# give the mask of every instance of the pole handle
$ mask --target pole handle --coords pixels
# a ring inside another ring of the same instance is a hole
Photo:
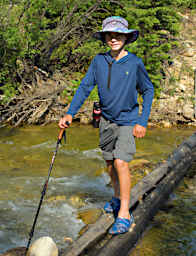
[[[64,132],[65,128],[62,128],[59,133],[58,138],[59,141],[61,141],[64,135]],[[70,126],[69,125],[71,124],[67,121],[66,120],[66,125]]]
[[[64,130],[65,129],[61,129],[58,136],[58,140],[61,141],[63,136]]]

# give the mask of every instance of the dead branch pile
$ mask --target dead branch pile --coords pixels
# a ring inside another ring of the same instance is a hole
[[[67,87],[64,81],[57,81],[50,79],[45,80],[38,79],[36,84],[24,84],[20,90],[20,95],[16,96],[10,100],[7,104],[0,105],[0,122],[5,124],[9,124],[15,126],[20,126],[24,124],[46,124],[53,121],[58,121],[61,116],[65,113],[65,107],[68,105],[65,101],[64,103],[61,94]]]

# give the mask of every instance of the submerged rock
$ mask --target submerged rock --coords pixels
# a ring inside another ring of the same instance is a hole
[[[132,167],[141,167],[146,164],[149,164],[151,162],[145,159],[135,159],[133,160],[129,163],[129,167],[131,168]]]
[[[82,195],[72,195],[69,199],[69,201],[73,207],[80,208],[80,207],[84,207],[85,205],[84,197],[83,199],[81,196]]]
[[[58,249],[55,243],[52,238],[48,237],[41,237],[33,242],[29,249],[27,253],[27,256],[58,256]],[[25,256],[26,247],[18,247],[9,250],[2,254],[0,254],[0,256]]]
[[[0,254],[0,256],[21,256],[25,255],[25,252],[26,248],[24,247],[18,247],[16,248],[10,249],[4,253],[2,254]]]
[[[45,201],[50,203],[51,202],[55,202],[66,201],[66,196],[64,195],[59,195],[55,196],[52,196],[46,199]]]
[[[102,210],[101,209],[92,208],[88,209],[82,210],[78,212],[78,218],[82,219],[82,221],[86,224],[90,224],[95,223],[100,216],[101,216],[102,212]]]

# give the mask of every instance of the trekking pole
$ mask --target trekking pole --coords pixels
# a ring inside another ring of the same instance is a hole
[[[196,68],[194,71],[194,97],[195,95],[194,104],[194,117],[196,120]]]
[[[26,256],[31,242],[32,236],[33,238],[34,231],[36,224],[39,213],[42,203],[44,197],[47,189],[48,184],[52,169],[58,149],[59,145],[61,142],[62,138],[64,138],[65,143],[66,141],[66,134],[65,129],[61,129],[59,135],[58,134],[58,139],[56,144],[56,148],[53,155],[51,163],[49,168],[48,175],[47,179],[43,187],[43,189],[41,193],[41,196],[37,211],[35,216],[33,224],[31,230],[29,234],[29,238],[27,246],[25,252],[25,256]],[[69,125],[69,123],[67,120],[66,124]]]

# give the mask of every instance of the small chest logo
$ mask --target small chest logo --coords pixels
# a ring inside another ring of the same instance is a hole
[[[126,75],[130,74],[128,73],[130,72],[126,71]]]

